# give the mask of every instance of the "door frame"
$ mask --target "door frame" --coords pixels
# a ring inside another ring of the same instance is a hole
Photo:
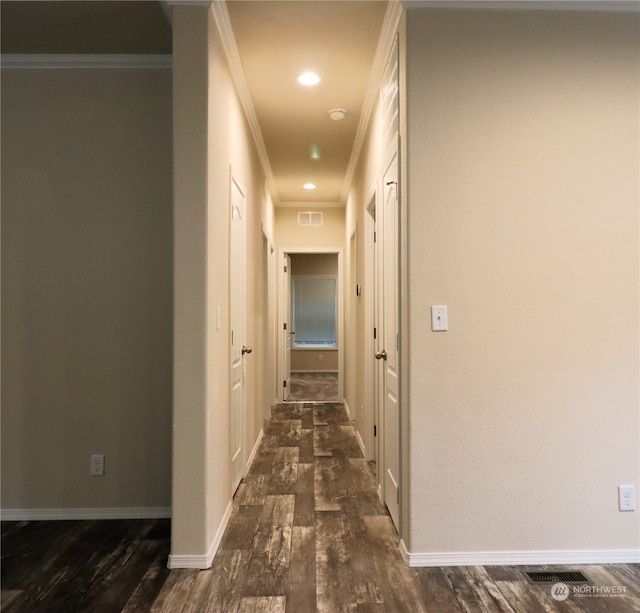
[[[317,247],[280,247],[278,258],[279,274],[277,275],[279,284],[278,299],[278,328],[279,332],[278,353],[278,385],[282,385],[284,374],[284,357],[285,351],[283,330],[285,319],[284,293],[283,282],[285,257],[298,254],[336,254],[338,258],[338,281],[337,285],[338,297],[337,330],[338,368],[338,398],[344,403],[344,282],[343,259],[343,249],[330,247],[325,248]],[[281,387],[279,387],[278,397],[282,399]]]
[[[380,414],[380,455],[382,467],[378,471],[378,475],[383,497],[398,532],[401,533],[403,471],[402,466],[402,395],[400,286],[400,195],[401,189],[400,166],[400,143],[398,137],[395,147],[391,147],[387,153],[383,168],[380,201],[381,206],[376,217],[381,222],[380,233],[383,239],[378,242],[377,254],[379,254],[381,299],[379,317],[378,349],[385,349],[390,357],[394,355],[395,369],[389,367],[393,362],[385,357],[380,363],[383,371],[381,385],[383,392],[379,406]],[[387,187],[395,183],[395,200],[394,221],[392,225],[386,223],[388,213],[387,198]],[[395,428],[388,428],[388,400],[391,395],[395,396]],[[388,182],[387,177],[389,172],[395,168],[396,181]],[[396,483],[396,496],[392,497],[389,481]],[[396,382],[395,394],[390,393],[391,386],[389,382],[394,378]],[[387,274],[392,271],[392,284],[387,283]],[[397,470],[394,476],[390,471],[389,466]],[[395,376],[388,376],[392,369]],[[391,451],[395,462],[389,456]],[[389,269],[389,256],[392,264]],[[388,233],[391,228],[394,234]],[[388,309],[390,303],[392,308]]]
[[[364,339],[365,413],[363,423],[364,430],[365,460],[376,462],[376,477],[378,469],[380,453],[378,444],[379,438],[376,434],[379,430],[379,394],[376,387],[378,380],[377,372],[378,364],[374,357],[376,349],[376,340],[374,336],[374,330],[377,326],[378,296],[378,284],[376,277],[379,266],[377,262],[377,247],[375,239],[377,213],[379,208],[378,201],[378,180],[372,184],[366,204],[364,218],[364,298],[365,302],[364,325],[365,332]]]
[[[247,469],[246,463],[247,453],[247,415],[245,379],[244,370],[244,350],[237,356],[237,348],[242,347],[247,341],[247,293],[246,264],[247,230],[246,225],[247,203],[247,191],[245,186],[230,166],[229,175],[229,263],[228,267],[229,283],[229,339],[229,392],[230,396],[229,409],[229,437],[232,495],[234,494]],[[234,190],[238,190],[243,202],[242,221],[240,241],[240,245],[236,245],[234,241],[234,233],[232,229],[233,220]],[[236,359],[240,361],[242,371],[240,397],[240,407],[236,406],[234,399],[234,363]],[[235,304],[232,278],[238,272],[240,276],[241,290],[239,298],[243,304]],[[237,314],[240,318],[241,329],[234,339],[235,330],[233,328],[234,318]],[[241,254],[240,271],[235,268],[238,264],[237,254]],[[233,450],[236,444],[240,445],[239,450]],[[239,416],[235,414],[239,408]],[[237,456],[237,462],[233,462]]]

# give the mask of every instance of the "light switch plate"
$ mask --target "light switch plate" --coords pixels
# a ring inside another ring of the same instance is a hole
[[[447,306],[441,305],[437,305],[435,306],[431,306],[431,319],[432,331],[448,331],[448,319]]]

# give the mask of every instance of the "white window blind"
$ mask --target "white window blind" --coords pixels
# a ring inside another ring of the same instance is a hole
[[[299,347],[319,346],[324,347],[336,347],[337,294],[335,278],[317,277],[293,277],[293,292],[294,346]]]

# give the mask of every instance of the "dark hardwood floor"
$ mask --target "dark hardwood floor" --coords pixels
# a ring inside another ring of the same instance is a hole
[[[640,564],[573,566],[590,579],[582,594],[571,592],[566,600],[553,599],[550,584],[532,584],[523,573],[542,567],[448,567],[411,569],[403,564],[398,551],[398,538],[386,510],[378,499],[371,465],[362,458],[355,436],[340,405],[305,405],[301,403],[276,407],[250,472],[241,484],[234,501],[234,510],[211,570],[166,570],[171,526],[169,520],[2,522],[2,613],[142,612],[147,613],[412,613],[631,613],[640,611]],[[615,598],[610,587],[618,586]]]
[[[290,383],[290,395],[288,401],[301,402],[312,401],[335,402],[339,400],[338,389],[338,372],[291,372]]]

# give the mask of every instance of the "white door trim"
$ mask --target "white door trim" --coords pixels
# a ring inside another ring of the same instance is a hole
[[[364,290],[362,298],[364,302],[364,325],[365,329],[364,350],[364,370],[365,382],[364,405],[365,403],[363,426],[365,430],[363,439],[365,447],[365,460],[378,462],[377,439],[374,435],[374,426],[377,430],[378,419],[377,408],[377,395],[375,391],[377,362],[374,357],[376,349],[373,331],[376,326],[375,316],[377,296],[375,277],[377,268],[375,264],[376,250],[376,244],[374,240],[374,234],[376,227],[375,217],[377,206],[377,180],[372,184],[365,209],[364,222]]]
[[[278,259],[279,273],[278,278],[280,286],[278,293],[278,313],[279,331],[283,329],[285,306],[283,302],[282,279],[285,256],[299,254],[336,254],[338,258],[338,310],[337,333],[338,363],[338,396],[344,403],[344,281],[343,258],[343,249],[330,247],[326,248],[316,247],[280,247]],[[284,374],[284,350],[283,335],[279,335],[281,339],[278,344],[278,355],[279,375],[278,379],[281,385]]]

